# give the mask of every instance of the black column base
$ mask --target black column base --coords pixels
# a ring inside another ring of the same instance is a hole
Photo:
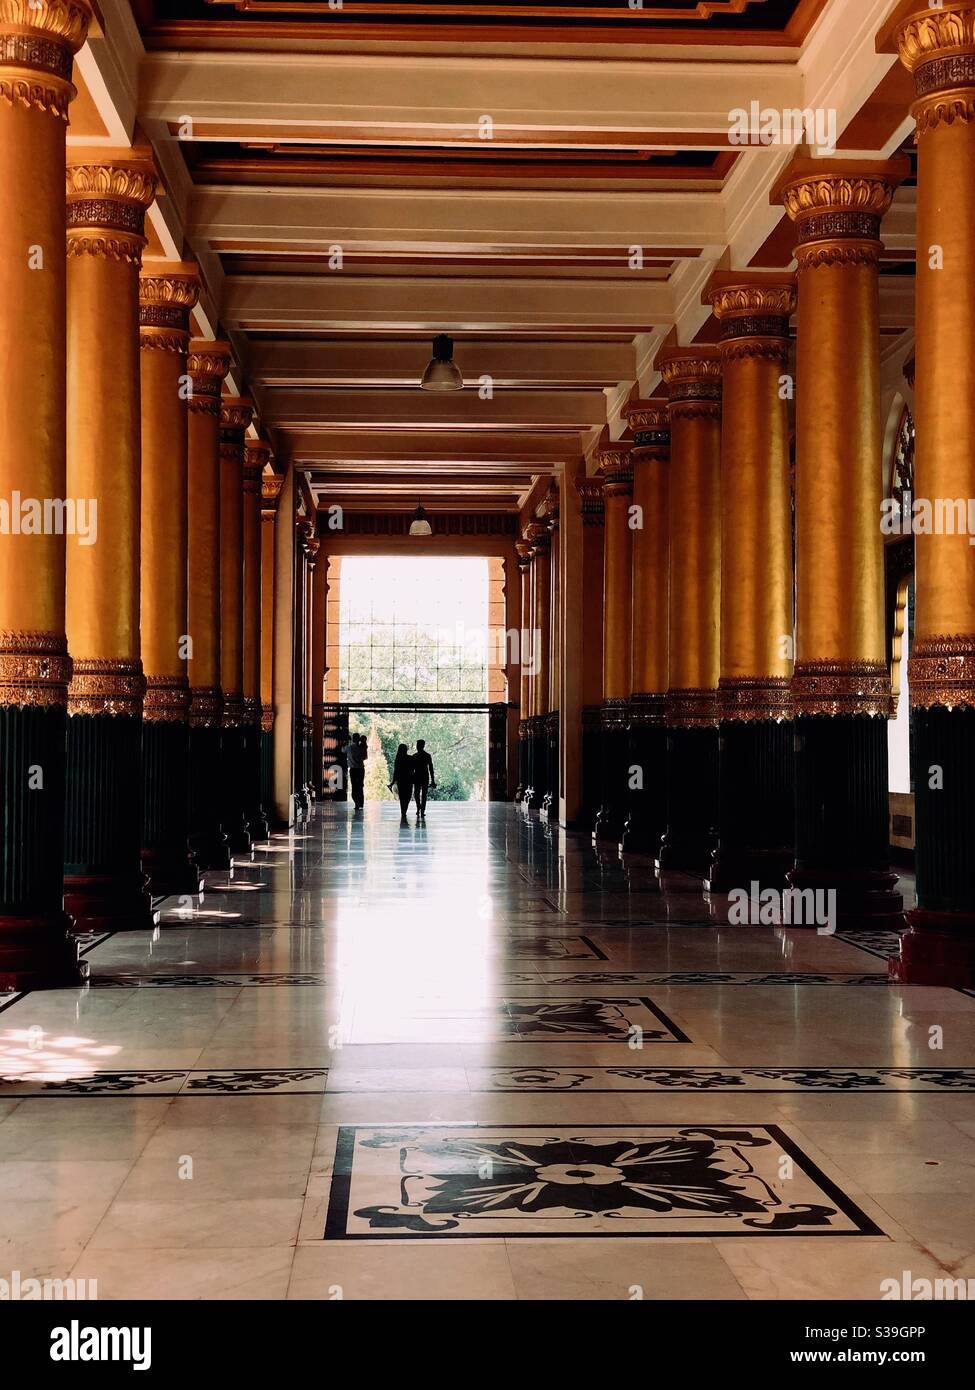
[[[74,713],[67,720],[66,766],[64,909],[74,921],[74,930],[81,932],[106,930],[152,928],[158,920],[140,864],[139,818],[135,811],[141,803],[142,714],[112,714],[102,710],[97,713]]]
[[[237,856],[247,856],[251,854],[252,842],[246,815],[245,798],[247,758],[246,729],[240,725],[231,725],[221,729],[220,774],[221,798],[221,827],[226,836],[230,854]]]
[[[217,723],[191,725],[189,733],[190,760],[189,773],[189,839],[192,851],[198,865],[204,869],[227,870],[231,865],[231,857],[227,840],[221,826],[220,784],[221,768],[221,729]]]
[[[912,728],[917,775],[915,785],[915,854],[918,907],[906,915],[910,930],[901,938],[900,957],[890,962],[891,977],[905,983],[939,985],[952,988],[975,988],[975,709],[965,705],[951,709],[937,706],[912,711]]]
[[[57,913],[47,917],[19,917],[0,914],[0,992],[71,987],[84,982],[89,973],[89,962],[78,957],[79,945],[71,933],[72,921],[66,913]]]
[[[655,699],[662,704],[660,697],[636,696],[631,704],[631,721],[629,735],[629,764],[639,769],[642,786],[629,789],[628,812],[621,840],[621,855],[635,860],[656,859],[666,827],[666,804],[667,734],[662,723],[640,722],[648,702]]]
[[[270,833],[269,823],[262,804],[262,730],[258,721],[244,727],[244,779],[245,789],[244,800],[247,829],[253,842],[266,841]]]
[[[839,929],[893,930],[905,926],[902,895],[895,891],[898,876],[889,868],[889,820],[887,722],[881,717],[858,715],[799,715],[795,720],[796,748],[796,863],[786,876],[790,887],[835,892],[835,922]]]
[[[148,875],[150,890],[154,896],[180,895],[198,897],[202,889],[198,868],[190,852],[188,825],[189,730],[185,721],[147,720],[143,726],[143,796],[144,814],[141,859],[143,872]]]
[[[64,848],[66,717],[65,705],[7,705],[0,705],[0,895],[0,991],[51,988],[78,984],[87,976],[88,964],[78,959],[78,943],[69,933],[71,921],[62,908]]]
[[[618,846],[623,836],[629,798],[627,771],[629,764],[629,702],[625,700],[608,700],[601,707],[599,740],[600,746],[601,795],[593,833],[593,843],[611,843]]]
[[[703,726],[688,728],[671,728],[667,730],[667,786],[668,822],[658,857],[658,866],[661,872],[683,872],[702,876],[715,850],[718,789],[718,731],[716,727]]]
[[[719,727],[719,839],[705,884],[706,892],[726,893],[736,889],[750,890],[752,885],[781,889],[785,886],[785,874],[794,866],[794,801],[795,735],[792,720],[724,720]]]

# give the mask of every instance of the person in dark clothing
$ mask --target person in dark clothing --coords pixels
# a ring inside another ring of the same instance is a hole
[[[407,825],[407,812],[413,791],[413,761],[408,752],[407,745],[401,743],[397,748],[392,777],[389,787],[391,792],[395,784],[401,807],[401,825]]]
[[[364,806],[364,789],[365,761],[368,756],[366,737],[355,732],[344,750],[347,762],[349,782],[356,815],[360,814]]]
[[[419,819],[424,820],[428,789],[436,786],[435,774],[431,755],[425,751],[425,741],[419,738],[416,745],[416,752],[413,756],[413,777],[414,795],[416,802]]]

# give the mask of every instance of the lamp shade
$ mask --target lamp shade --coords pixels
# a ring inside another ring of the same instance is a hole
[[[453,361],[453,340],[447,335],[438,335],[433,341],[433,355],[424,372],[420,383],[421,389],[438,392],[462,391],[464,383],[462,374]]]
[[[409,536],[428,536],[432,535],[432,527],[421,504],[417,506],[409,531]]]

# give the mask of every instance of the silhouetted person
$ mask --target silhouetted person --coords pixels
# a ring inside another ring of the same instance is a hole
[[[402,743],[398,747],[394,764],[392,779],[389,785],[391,791],[396,786],[401,808],[401,825],[407,825],[407,813],[413,790],[413,760],[409,755],[407,745]]]
[[[427,801],[427,792],[430,787],[436,787],[434,769],[431,755],[425,751],[425,740],[417,739],[416,752],[413,756],[413,779],[414,793],[419,819],[425,819],[425,809]]]
[[[364,805],[364,782],[365,770],[364,765],[368,752],[365,736],[355,733],[344,750],[347,761],[348,776],[354,805],[356,812],[360,812]]]

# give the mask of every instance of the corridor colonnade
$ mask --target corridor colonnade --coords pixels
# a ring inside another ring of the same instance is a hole
[[[0,222],[0,322],[7,345],[0,388],[6,443],[0,462],[0,495],[36,519],[11,528],[0,547],[0,757],[4,811],[0,833],[0,990],[70,984],[81,976],[76,932],[153,924],[151,895],[200,893],[200,869],[229,866],[231,853],[267,836],[269,669],[273,622],[262,586],[274,585],[274,508],[281,485],[266,444],[244,438],[254,413],[249,399],[220,394],[233,360],[229,344],[190,338],[190,316],[201,289],[195,263],[143,259],[146,213],[157,191],[157,174],[150,148],[65,148],[73,56],[85,41],[92,14],[86,0],[26,0],[5,7],[0,32],[0,179],[8,212]],[[277,485],[264,494],[262,475],[269,469]]]
[[[879,300],[882,221],[910,162],[807,155],[793,156],[770,194],[793,222],[796,273],[717,270],[703,294],[718,322],[717,345],[667,343],[657,359],[661,394],[628,404],[626,434],[598,445],[582,478],[561,474],[562,505],[581,508],[583,542],[563,559],[559,583],[574,565],[585,574],[586,610],[602,608],[601,633],[585,622],[575,650],[583,655],[588,693],[575,716],[563,709],[563,763],[580,762],[579,791],[552,814],[591,830],[601,851],[618,845],[624,861],[655,860],[659,873],[693,872],[713,893],[759,885],[835,892],[840,927],[904,928],[903,900],[890,864],[887,721],[893,714],[885,602]],[[975,496],[975,0],[903,0],[877,40],[914,74],[917,157],[916,434],[915,495],[932,500]],[[975,554],[964,535],[916,535],[916,626],[909,676],[915,750],[917,907],[909,913],[893,973],[906,982],[975,985]],[[540,613],[526,592],[539,581],[533,517],[522,541],[523,615]],[[530,804],[541,804],[546,791],[531,714],[520,730],[533,744]],[[536,709],[538,677],[522,674],[522,711]],[[794,482],[790,477],[789,401],[795,401]],[[584,537],[600,530],[601,567]],[[795,366],[790,363],[789,324],[796,315]]]

